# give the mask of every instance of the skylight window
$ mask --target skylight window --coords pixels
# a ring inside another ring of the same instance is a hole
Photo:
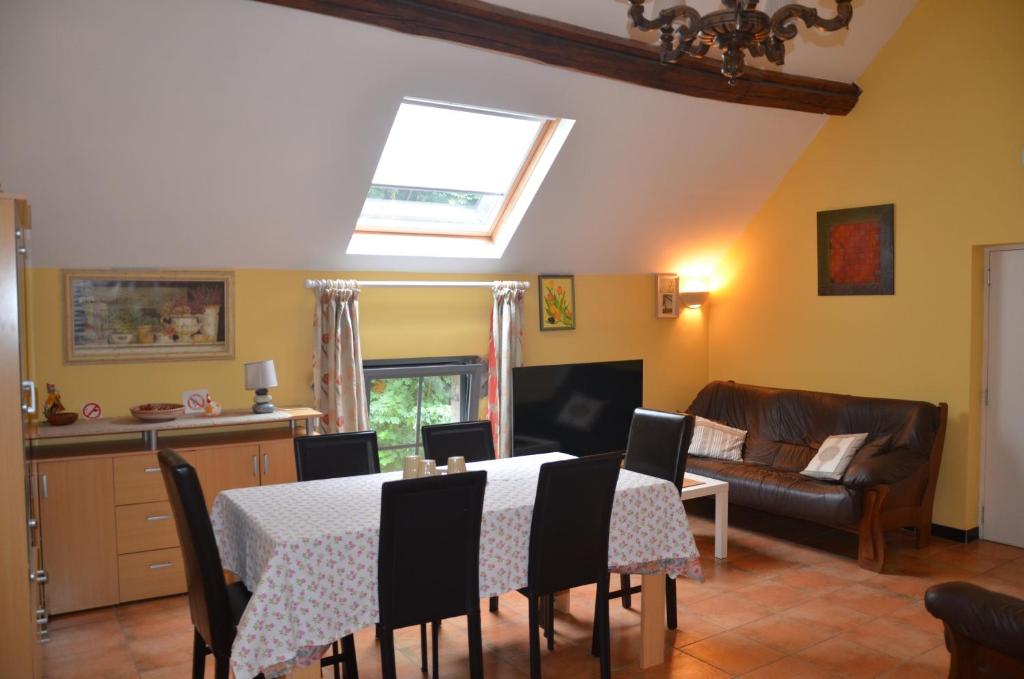
[[[493,257],[500,256],[566,138],[574,121],[410,99],[402,101],[378,164],[348,251],[352,254],[400,254]],[[478,241],[466,248],[453,242],[459,238]]]

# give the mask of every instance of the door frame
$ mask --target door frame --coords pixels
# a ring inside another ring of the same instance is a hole
[[[987,396],[989,385],[989,331],[991,316],[990,302],[991,286],[989,281],[991,256],[994,252],[1024,250],[1024,243],[1003,245],[985,247],[982,271],[984,291],[982,355],[982,380],[979,459],[979,494],[978,499],[979,539],[986,539],[985,523],[986,485],[988,459],[987,444],[988,409]]]

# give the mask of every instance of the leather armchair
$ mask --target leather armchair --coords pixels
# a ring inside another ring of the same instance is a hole
[[[1024,677],[1024,600],[996,592],[965,582],[950,582],[933,586],[925,593],[925,605],[931,614],[943,621],[946,632],[946,643],[951,652],[950,679],[958,679],[971,677],[996,678]]]

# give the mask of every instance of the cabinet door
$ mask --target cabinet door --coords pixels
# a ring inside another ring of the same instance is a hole
[[[49,613],[54,614],[115,604],[118,600],[118,585],[112,460],[108,457],[38,463],[40,519],[43,564],[49,578],[44,588]]]
[[[292,483],[297,482],[297,474],[294,454],[293,439],[268,440],[260,443],[261,485]]]
[[[216,497],[221,491],[236,488],[255,486],[260,484],[260,463],[259,456],[260,450],[258,444],[246,444],[195,449],[196,468],[208,507],[211,510]]]

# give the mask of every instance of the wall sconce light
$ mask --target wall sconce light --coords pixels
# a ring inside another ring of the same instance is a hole
[[[679,296],[680,302],[683,306],[689,309],[698,309],[704,306],[709,298],[710,292],[708,291],[692,291],[690,292],[680,292]]]
[[[685,276],[682,282],[681,289],[679,295],[680,306],[690,309],[698,309],[704,306],[708,301],[710,294],[710,282],[706,276],[699,275],[697,276]]]

